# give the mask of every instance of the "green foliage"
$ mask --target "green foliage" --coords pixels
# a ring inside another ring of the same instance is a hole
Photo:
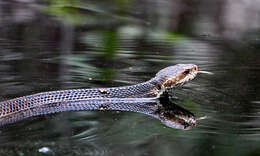
[[[111,58],[115,55],[118,43],[119,39],[118,41],[118,36],[116,32],[114,31],[106,31],[104,32],[103,33],[103,42],[102,46],[104,49],[104,56],[107,58]]]
[[[47,1],[49,5],[46,5],[43,9],[44,12],[52,16],[57,17],[64,22],[69,23],[75,25],[79,25],[83,24],[87,21],[88,17],[86,14],[82,14],[77,6],[85,6],[80,1],[76,0],[57,0],[53,1],[51,0],[47,0]]]

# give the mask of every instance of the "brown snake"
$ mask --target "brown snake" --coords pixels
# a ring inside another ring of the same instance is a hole
[[[193,79],[199,71],[197,66],[193,64],[177,64],[177,65],[168,67],[161,70],[157,73],[155,77],[148,81],[139,84],[128,86],[109,88],[85,89],[78,89],[54,91],[39,93],[8,100],[0,102],[0,126],[30,117],[58,112],[74,110],[117,110],[139,112],[149,114],[143,109],[147,106],[152,107],[148,104],[159,98],[162,93],[168,88],[184,84],[186,82]]]

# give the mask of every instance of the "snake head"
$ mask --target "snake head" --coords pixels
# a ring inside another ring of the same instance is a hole
[[[181,85],[190,80],[194,79],[198,72],[198,68],[196,65],[192,64],[178,64],[176,65],[167,67],[161,70],[156,74],[156,78],[159,80],[160,88],[170,88],[176,86]]]

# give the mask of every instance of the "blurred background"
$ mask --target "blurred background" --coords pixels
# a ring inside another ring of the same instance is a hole
[[[153,77],[159,69],[179,63],[190,63],[197,64],[201,70],[211,71],[215,75],[198,75],[195,80],[176,90],[175,94],[180,100],[176,101],[177,104],[191,111],[197,116],[207,116],[207,119],[199,121],[196,127],[188,131],[176,130],[165,126],[157,120],[142,114],[126,112],[111,111],[107,112],[93,111],[66,112],[35,119],[31,119],[0,129],[0,155],[30,156],[41,155],[119,155],[123,156],[192,155],[260,155],[260,149],[260,46],[260,0],[159,0],[51,0],[0,0],[0,97],[1,101],[30,94],[47,91],[66,89],[108,87],[130,85],[146,81]]]

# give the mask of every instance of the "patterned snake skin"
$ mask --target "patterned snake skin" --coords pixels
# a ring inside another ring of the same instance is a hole
[[[89,89],[79,89],[45,92],[17,98],[1,102],[0,103],[0,126],[18,121],[29,117],[58,112],[74,110],[118,110],[127,111],[142,112],[142,110],[134,109],[134,103],[144,103],[147,101],[155,99],[160,96],[161,92],[162,94],[166,88],[175,86],[183,83],[192,79],[196,76],[198,69],[196,65],[190,64],[179,64],[177,65],[168,67],[158,72],[155,77],[148,81],[136,85],[120,87],[109,88]],[[127,104],[132,103],[131,107],[127,108]],[[125,106],[121,104],[126,102]]]

